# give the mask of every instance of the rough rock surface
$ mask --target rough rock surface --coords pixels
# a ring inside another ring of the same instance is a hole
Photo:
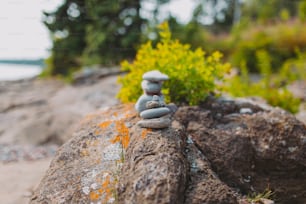
[[[248,203],[245,196],[252,193],[262,193],[268,188],[274,193],[272,199],[279,203],[306,203],[306,128],[304,124],[283,110],[271,108],[267,109],[253,104],[239,101],[219,100],[210,100],[198,107],[180,107],[174,116],[174,120],[169,128],[161,130],[151,130],[135,125],[140,118],[136,116],[133,106],[116,106],[107,111],[87,118],[71,140],[60,149],[35,193],[32,203],[97,203],[102,201],[124,203],[183,203],[187,204],[206,203]],[[115,144],[110,143],[117,134],[112,128],[117,127],[117,123],[104,123],[109,120],[115,121],[117,117],[122,118],[128,130],[122,132],[129,132],[129,140],[124,151],[124,156],[118,163],[114,162],[120,153],[109,147]],[[109,175],[111,179],[107,183],[115,193],[108,197],[105,188],[105,180]],[[112,153],[113,161],[105,160],[105,154]],[[118,173],[109,173],[105,175],[105,171]],[[111,129],[104,128],[110,125]]]
[[[124,162],[120,181],[119,193],[119,203],[143,203],[141,204],[157,203],[161,204],[174,203],[179,204],[184,202],[184,193],[187,182],[187,163],[183,153],[185,148],[186,141],[185,134],[182,128],[179,124],[174,124],[172,127],[160,130],[153,129],[151,130],[143,129],[136,125],[131,132],[131,141],[125,157],[126,162]],[[146,133],[140,134],[142,131],[146,131]]]
[[[189,135],[187,142],[186,150],[189,167],[189,180],[187,188],[185,194],[185,204],[213,203],[227,203],[234,204],[238,202],[239,195],[219,179],[217,174],[213,171],[209,162],[205,156],[198,149],[195,145],[190,136]]]
[[[273,197],[277,203],[306,203],[306,126],[293,116],[280,109],[276,109],[264,110],[258,106],[230,101],[212,101],[205,104],[201,107],[186,107],[180,108],[176,114],[177,119],[184,124],[191,139],[199,150],[207,159],[210,163],[213,170],[224,183],[235,189],[240,193],[245,195],[253,191],[259,193],[263,192],[268,188],[274,192]],[[240,108],[250,108],[253,114],[240,114]]]
[[[122,157],[122,149],[119,143],[113,142],[117,135],[119,130],[123,124],[130,126],[134,125],[136,113],[133,109],[133,105],[109,109],[89,116],[83,120],[80,129],[75,133],[73,138],[66,143],[59,149],[57,154],[51,163],[50,167],[31,199],[31,203],[112,203],[115,196],[113,191],[116,187],[116,182],[120,168]]]

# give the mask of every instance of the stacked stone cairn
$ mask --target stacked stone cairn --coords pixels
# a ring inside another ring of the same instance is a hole
[[[170,105],[166,105],[164,101],[164,97],[161,92],[163,82],[169,79],[169,77],[157,70],[153,70],[145,73],[142,78],[143,78],[141,85],[144,92],[140,97],[137,102],[135,108],[140,115],[142,119],[137,123],[140,127],[147,128],[157,129],[166,128],[170,126],[171,122],[170,118],[172,113],[175,112],[176,108],[175,104]]]

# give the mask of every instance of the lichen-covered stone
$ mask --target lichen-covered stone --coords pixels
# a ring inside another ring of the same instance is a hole
[[[136,123],[135,119],[136,113],[132,105],[118,106],[89,116],[83,120],[73,137],[59,149],[49,168],[31,200],[31,204],[52,203],[114,203],[116,195],[115,194],[117,185],[118,173],[121,169],[123,148],[121,144],[116,142],[117,136],[122,131],[126,131],[127,126],[132,126]]]

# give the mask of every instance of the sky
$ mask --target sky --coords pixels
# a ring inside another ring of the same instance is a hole
[[[31,59],[44,58],[49,55],[49,51],[52,45],[48,31],[42,22],[42,11],[53,11],[61,4],[63,0],[28,0],[30,1],[22,0],[0,0],[0,59]],[[192,3],[194,0],[172,0],[171,4],[165,6],[164,9],[165,15],[169,10],[173,16],[177,17],[180,22],[187,22],[191,16],[191,12],[194,6]]]
[[[0,3],[0,59],[15,59],[19,58],[26,59],[34,59],[48,56],[48,50],[51,46],[51,43],[47,29],[44,26],[42,22],[42,11],[44,10],[48,11],[53,10],[59,5],[62,0],[28,0],[30,1],[22,0],[1,0]]]

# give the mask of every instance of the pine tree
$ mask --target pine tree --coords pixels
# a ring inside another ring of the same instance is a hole
[[[48,29],[50,30],[53,43],[52,51],[52,55],[50,58],[50,65],[49,69],[51,75],[67,75],[72,69],[76,69],[81,66],[81,62],[80,57],[82,53],[86,46],[85,38],[86,30],[86,26],[92,21],[87,17],[87,13],[85,5],[85,0],[67,0],[54,12],[49,12],[51,13],[44,12],[45,17],[44,22]]]
[[[88,10],[88,15],[92,22],[86,29],[86,47],[83,54],[84,64],[115,64],[125,58],[133,58],[135,54],[137,46],[140,44],[142,36],[142,28],[147,21],[140,16],[140,10],[141,6],[139,0],[86,0],[86,7]]]

